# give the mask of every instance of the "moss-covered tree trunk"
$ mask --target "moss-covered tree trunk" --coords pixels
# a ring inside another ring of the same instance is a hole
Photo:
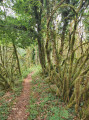
[[[43,11],[41,6],[40,5],[40,10],[38,6],[34,6],[35,20],[36,18],[37,30],[38,33],[37,38],[38,44],[39,54],[39,58],[42,69],[45,74],[46,66],[45,53],[44,44],[44,40],[42,36],[42,30],[41,32],[42,28],[42,13]],[[43,0],[40,0],[40,1],[43,7]],[[39,10],[38,11],[38,9],[39,9]]]
[[[13,43],[14,53],[16,57],[18,67],[19,73],[21,76],[21,71],[20,67],[19,58],[17,52],[17,50],[13,39],[12,41]]]

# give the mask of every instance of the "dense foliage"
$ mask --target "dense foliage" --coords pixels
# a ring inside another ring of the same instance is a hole
[[[31,63],[36,64],[41,63],[42,71],[46,77],[46,81],[49,85],[49,86],[52,91],[55,87],[57,88],[55,92],[63,101],[67,103],[67,108],[75,106],[75,111],[80,119],[88,120],[89,116],[89,1],[87,0],[54,0],[8,0],[4,1],[2,0],[0,3],[0,60],[0,85],[5,89],[9,88],[13,88],[14,84],[14,80],[16,80],[21,74],[23,70],[31,66]],[[38,51],[39,53],[39,60],[38,57]]]

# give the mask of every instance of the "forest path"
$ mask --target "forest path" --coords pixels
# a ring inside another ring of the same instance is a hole
[[[26,106],[29,105],[29,100],[30,90],[31,84],[30,83],[32,80],[31,75],[34,73],[30,73],[27,77],[28,78],[24,79],[23,84],[23,88],[22,92],[20,96],[16,98],[16,103],[15,101],[13,108],[12,106],[12,110],[10,114],[11,115],[9,115],[7,120],[27,120],[27,119],[29,115],[28,111],[27,113],[26,110],[27,109]]]

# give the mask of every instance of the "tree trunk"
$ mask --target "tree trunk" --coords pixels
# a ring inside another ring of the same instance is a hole
[[[21,76],[21,72],[19,60],[16,47],[14,43],[14,41],[13,39],[13,44],[14,52],[16,56],[17,62],[19,73]]]

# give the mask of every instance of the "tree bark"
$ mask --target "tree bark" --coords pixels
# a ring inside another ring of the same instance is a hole
[[[17,62],[19,73],[21,76],[21,72],[19,60],[16,47],[13,39],[13,44],[14,52],[16,56]]]

